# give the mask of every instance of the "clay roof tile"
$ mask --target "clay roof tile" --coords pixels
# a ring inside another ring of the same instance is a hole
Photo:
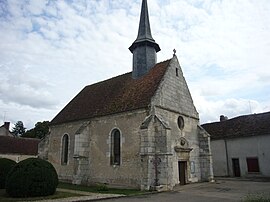
[[[227,120],[219,122],[210,123],[204,124],[201,126],[211,135],[211,139],[235,138],[240,137],[250,136],[265,135],[270,135],[270,112],[265,112],[265,113],[246,115],[237,117]]]
[[[68,103],[56,116],[51,122],[52,125],[81,120],[101,116],[133,110],[148,107],[151,101],[151,99],[154,95],[166,71],[169,64],[170,60],[168,60],[163,62],[156,64],[147,74],[142,77],[138,79],[133,79],[131,72],[100,82],[87,86]]]

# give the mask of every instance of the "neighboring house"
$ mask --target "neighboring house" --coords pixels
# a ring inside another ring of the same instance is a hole
[[[170,189],[177,184],[211,180],[213,176],[209,134],[199,126],[199,115],[194,104],[178,60],[175,54],[172,58],[163,62],[156,63],[156,53],[160,50],[159,45],[152,39],[147,6],[147,1],[143,0],[139,28],[138,36],[129,49],[133,54],[133,71],[110,79],[87,86],[65,106],[63,110],[51,121],[50,133],[40,145],[41,156],[51,162],[55,167],[61,180],[65,180],[77,184],[105,183],[111,185],[129,186],[144,189]]]
[[[12,135],[9,130],[9,122],[5,122],[5,124],[4,125],[0,127],[0,158],[8,158],[18,162],[27,158],[33,157],[37,157],[38,155],[38,145],[40,141],[39,139],[25,138],[16,137]]]
[[[10,126],[10,122],[4,122],[4,125],[0,126],[0,136],[8,136],[13,137],[14,135],[10,132],[9,128]]]
[[[270,112],[265,112],[267,113],[254,114],[236,117],[237,118],[227,119],[221,116],[221,121],[212,123],[204,124],[202,126],[211,136],[211,146],[213,157],[213,168],[215,176],[230,176],[241,177],[239,176],[250,177],[255,176],[270,177]]]

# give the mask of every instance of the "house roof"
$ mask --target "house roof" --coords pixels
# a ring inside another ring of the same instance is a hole
[[[14,136],[9,130],[10,122],[6,122],[1,126],[0,127],[0,136],[9,136],[13,137]]]
[[[147,74],[140,78],[136,79],[132,79],[132,72],[121,75],[110,79],[87,86],[66,105],[56,116],[51,122],[52,125],[68,122],[81,120],[101,116],[133,110],[148,107],[151,101],[151,99],[154,95],[165,73],[170,62],[169,60],[156,64]]]
[[[38,144],[40,141],[39,139],[29,138],[12,137],[8,136],[0,136],[0,154],[12,154],[31,155],[37,155],[38,153]]]
[[[201,126],[211,135],[211,139],[235,138],[240,137],[250,136],[265,135],[270,135],[270,112],[265,112],[267,113],[254,114],[241,116],[230,119],[224,121],[204,124]]]

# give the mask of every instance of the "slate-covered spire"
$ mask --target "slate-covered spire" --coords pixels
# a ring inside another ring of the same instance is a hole
[[[133,54],[133,68],[132,77],[134,78],[138,78],[142,76],[148,72],[156,63],[156,53],[161,50],[160,49],[159,45],[157,44],[153,38],[152,38],[150,25],[148,11],[147,0],[143,0],[142,3],[140,19],[138,34],[137,38],[129,48],[129,49]]]

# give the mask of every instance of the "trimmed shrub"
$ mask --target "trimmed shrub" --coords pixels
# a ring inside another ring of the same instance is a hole
[[[6,176],[7,176],[9,171],[16,165],[16,162],[10,159],[4,158],[0,158],[0,189],[4,189],[5,187]]]
[[[107,186],[104,184],[98,184],[97,187],[97,191],[102,191],[100,192],[104,191],[108,191],[109,190]]]
[[[44,196],[51,195],[55,193],[58,182],[58,177],[56,171],[52,165],[52,164],[44,160],[35,158],[29,158],[20,162],[15,166],[13,168],[8,174],[6,182],[6,191],[10,196],[15,197],[29,197]]]

